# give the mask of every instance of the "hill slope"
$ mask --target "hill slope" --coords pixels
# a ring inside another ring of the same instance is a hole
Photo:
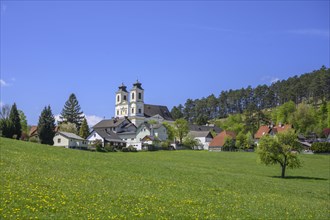
[[[1,159],[0,163],[1,173],[1,197],[0,218],[52,218],[56,219],[81,218],[135,218],[139,217],[157,219],[162,217],[167,218],[189,219],[194,218],[260,218],[329,219],[329,188],[330,180],[329,167],[330,155],[302,155],[304,167],[298,170],[289,170],[288,175],[292,178],[284,179],[276,178],[280,173],[279,167],[266,167],[256,163],[256,153],[245,153],[186,151],[158,152],[120,153],[99,153],[65,149],[0,138]]]

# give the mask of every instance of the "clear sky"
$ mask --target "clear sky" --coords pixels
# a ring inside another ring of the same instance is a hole
[[[5,1],[1,0],[1,105],[16,103],[19,109],[23,110],[30,125],[37,124],[40,113],[46,105],[50,105],[54,115],[60,114],[65,102],[71,93],[75,93],[82,108],[92,125],[103,117],[110,118],[114,116],[115,94],[120,84],[125,83],[129,90],[138,78],[145,90],[145,103],[151,104],[167,105],[169,109],[179,104],[184,104],[188,98],[195,99],[205,97],[213,93],[218,96],[222,90],[237,89],[250,85],[254,87],[260,84],[266,84],[318,69],[323,65],[329,68],[329,1],[160,1]]]

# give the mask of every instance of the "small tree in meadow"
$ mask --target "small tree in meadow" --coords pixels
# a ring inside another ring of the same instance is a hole
[[[177,136],[180,142],[181,145],[183,142],[183,138],[188,134],[189,130],[188,121],[184,119],[180,118],[181,119],[177,119],[174,123],[176,136]]]
[[[258,145],[257,150],[261,163],[268,165],[280,164],[281,168],[281,177],[285,179],[286,168],[297,168],[301,167],[301,163],[298,157],[298,152],[301,148],[301,145],[297,141],[296,135],[291,131],[284,133],[280,133],[275,136],[266,135],[261,138]]]

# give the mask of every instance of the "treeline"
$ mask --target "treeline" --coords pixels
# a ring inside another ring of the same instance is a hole
[[[187,120],[188,122],[201,125],[206,124],[213,120],[227,117],[233,114],[247,114],[247,117],[258,114],[262,117],[260,114],[261,110],[274,108],[290,101],[293,101],[296,105],[303,102],[315,106],[330,101],[330,69],[323,66],[320,69],[315,71],[298,76],[291,77],[286,80],[277,81],[269,86],[267,85],[260,85],[254,88],[250,86],[241,89],[224,91],[221,92],[218,97],[213,94],[205,98],[191,100],[193,99],[188,99],[184,105],[181,104],[172,108],[171,113],[174,119],[183,118]],[[270,119],[264,118],[265,121]]]
[[[23,111],[17,109],[16,102],[10,107],[9,105],[5,105],[0,108],[0,137],[13,138],[19,140],[27,140],[35,142],[39,142],[45,144],[53,145],[53,139],[57,129],[58,130],[64,132],[68,132],[77,134],[83,138],[87,138],[89,134],[89,127],[86,119],[82,111],[78,101],[75,94],[71,94],[68,100],[66,101],[60,116],[61,121],[57,121],[58,129],[56,128],[55,119],[50,106],[46,106],[42,111],[39,117],[37,128],[37,135],[33,137],[30,137],[29,130],[30,129],[27,123],[26,117]]]

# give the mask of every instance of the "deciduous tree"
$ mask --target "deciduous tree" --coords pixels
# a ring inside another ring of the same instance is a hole
[[[286,168],[297,168],[301,167],[301,163],[298,157],[298,152],[300,151],[301,147],[297,140],[296,135],[291,131],[284,133],[280,133],[275,136],[266,135],[261,138],[258,145],[257,150],[261,163],[268,165],[280,164],[281,168],[281,177],[284,178],[285,176]]]
[[[176,135],[178,138],[180,142],[180,144],[184,143],[182,141],[184,137],[188,134],[189,130],[189,128],[187,120],[180,118],[182,119],[177,119],[174,123],[175,127]]]

